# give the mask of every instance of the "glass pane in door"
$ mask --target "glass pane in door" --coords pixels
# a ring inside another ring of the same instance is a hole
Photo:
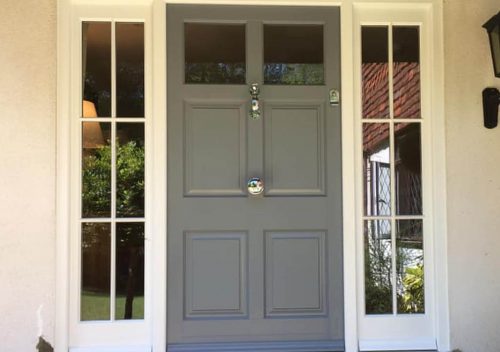
[[[246,79],[246,30],[244,24],[189,23],[184,23],[184,39],[185,83],[226,84],[244,84]]]
[[[264,80],[265,84],[299,85],[319,85],[324,84],[323,31],[323,25],[292,25],[264,24]]]

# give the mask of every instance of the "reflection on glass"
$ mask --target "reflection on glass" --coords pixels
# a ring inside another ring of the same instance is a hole
[[[397,299],[398,313],[425,313],[424,286],[424,264],[422,220],[397,220],[396,225],[396,235],[397,265],[396,269],[397,273]]]
[[[420,75],[419,52],[419,27],[407,27],[395,26],[393,29],[393,59],[394,113],[394,118],[420,118],[421,114],[420,107]]]
[[[117,191],[116,198],[116,213],[117,217],[144,217],[144,123],[118,123],[116,132],[117,136],[116,175],[116,187]]]
[[[82,117],[111,117],[111,22],[82,22],[82,59],[83,101],[83,106]]]
[[[118,223],[116,226],[116,310],[115,317],[117,320],[124,319],[144,319],[144,223]]]
[[[110,217],[111,213],[111,123],[87,122],[82,122],[82,129],[82,218]]]
[[[185,83],[192,83],[231,84],[245,84],[246,62],[246,42],[245,25],[235,24],[191,23],[185,23],[184,27],[185,33]]]
[[[390,165],[390,141],[389,136],[390,132],[388,123],[365,123],[363,126],[363,159],[364,208],[365,215],[370,216],[383,216],[391,214],[391,188]]]
[[[323,25],[272,25],[264,25],[264,84],[302,85],[319,85],[324,84],[323,45]]]
[[[117,117],[144,117],[144,25],[141,23],[116,23],[116,100]]]
[[[390,314],[393,312],[392,299],[392,256],[391,225],[389,220],[366,220],[364,224],[365,277],[365,308],[366,314]]]
[[[82,228],[81,251],[81,263],[82,267],[81,272],[81,321],[96,320],[110,320],[110,269],[111,247],[110,234],[111,228],[109,223],[83,223]]]
[[[384,26],[362,26],[362,118],[389,118],[389,85],[388,62],[388,27]]]
[[[419,123],[398,123],[394,125],[395,135],[395,156],[396,188],[396,206],[398,215],[422,215],[422,184],[421,161],[421,136]]]

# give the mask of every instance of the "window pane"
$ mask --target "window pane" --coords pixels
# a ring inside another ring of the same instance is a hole
[[[118,223],[116,227],[116,319],[144,319],[144,223]]]
[[[399,220],[396,222],[397,264],[397,287],[398,313],[425,313],[424,286],[424,266],[423,237],[422,220]]]
[[[420,75],[419,52],[419,27],[395,27],[393,29],[393,64],[394,106],[394,118],[420,118],[421,114],[420,107]]]
[[[365,215],[370,216],[382,216],[391,214],[391,189],[390,166],[390,141],[389,136],[390,132],[388,123],[365,123],[363,126],[363,159],[364,208]]]
[[[86,218],[101,217],[111,217],[111,123],[87,122],[82,122],[82,129],[82,217]]]
[[[116,180],[117,184],[116,211],[117,217],[144,217],[144,211],[144,123],[117,123],[117,150],[116,163],[117,161]]]
[[[388,27],[362,26],[362,118],[389,118],[389,85],[388,62]]]
[[[83,92],[82,117],[111,117],[111,22],[83,22],[82,27],[82,48]]]
[[[246,44],[245,25],[234,24],[185,23],[185,83],[192,83],[231,84],[245,84],[246,62]]]
[[[144,117],[144,25],[141,23],[116,23],[116,71],[117,117]]]
[[[395,147],[396,197],[397,215],[422,215],[422,183],[421,160],[421,135],[419,123],[397,123],[394,128],[395,132]]]
[[[110,320],[110,278],[111,246],[110,233],[111,228],[109,223],[83,223],[82,228],[81,257],[82,272],[81,283],[81,321],[96,320]]]
[[[323,25],[264,25],[264,83],[269,84],[300,85],[319,85],[324,84],[323,43]]]
[[[365,262],[365,304],[366,314],[391,314],[393,310],[392,303],[392,254],[391,225],[389,220],[368,220],[364,222],[364,240]]]

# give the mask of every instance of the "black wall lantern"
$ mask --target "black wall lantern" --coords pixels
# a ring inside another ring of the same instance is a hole
[[[489,36],[490,45],[492,58],[493,62],[495,76],[500,78],[500,12],[494,16],[486,22],[483,26],[487,31]]]
[[[492,58],[495,77],[500,77],[500,12],[499,12],[486,22],[483,26],[488,32]],[[498,107],[500,104],[500,93],[498,89],[494,88],[485,88],[482,93],[483,103],[484,125],[487,128],[493,128],[497,126],[498,122]]]

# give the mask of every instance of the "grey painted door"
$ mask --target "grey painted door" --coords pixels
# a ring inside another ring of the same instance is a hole
[[[168,343],[311,340],[339,340],[343,339],[341,172],[340,108],[329,103],[329,90],[340,88],[339,8],[168,5],[167,9],[168,97]],[[249,86],[252,82],[260,85],[261,116],[257,120],[249,117],[250,101]],[[247,179],[257,176],[264,180],[265,192],[255,197],[247,193]]]

